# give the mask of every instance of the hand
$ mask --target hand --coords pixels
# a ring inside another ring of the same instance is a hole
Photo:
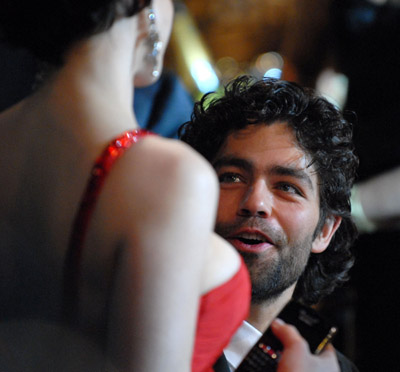
[[[332,345],[329,344],[321,354],[315,355],[311,354],[307,343],[294,326],[286,324],[281,319],[277,319],[270,325],[273,332],[282,343],[284,347],[278,367],[277,372],[339,372],[340,370],[335,351]]]

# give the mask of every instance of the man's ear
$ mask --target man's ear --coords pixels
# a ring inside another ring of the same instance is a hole
[[[321,230],[317,235],[312,244],[311,253],[322,253],[328,246],[334,234],[339,227],[342,220],[340,216],[331,215],[326,218],[324,224]]]

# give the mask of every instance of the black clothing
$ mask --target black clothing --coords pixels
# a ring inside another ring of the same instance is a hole
[[[339,363],[341,372],[359,372],[356,366],[340,352],[336,350],[337,356]],[[215,372],[229,372],[229,365],[223,353],[221,356],[214,365],[214,368],[213,366]]]

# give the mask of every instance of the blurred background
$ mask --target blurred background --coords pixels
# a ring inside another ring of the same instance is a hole
[[[349,117],[354,123],[356,149],[361,161],[357,181],[363,181],[400,166],[400,1],[365,0],[187,0],[178,3],[176,21],[169,56],[178,73],[193,96],[215,89],[237,75],[245,73],[259,77],[270,76],[298,82],[317,89],[344,110],[349,112]],[[374,232],[362,232],[354,248],[356,263],[351,273],[351,281],[319,305],[322,312],[339,326],[339,334],[333,344],[353,361],[362,372],[400,371],[397,354],[399,330],[399,312],[396,298],[400,298],[400,231],[387,227]],[[394,183],[392,188],[400,193],[400,185]],[[203,44],[203,55],[191,49],[200,49]],[[198,42],[191,32],[199,37]]]
[[[154,86],[138,90],[135,106],[140,123],[163,135],[174,137],[178,126],[189,118],[193,103],[206,92],[218,90],[236,75],[249,74],[259,78],[270,76],[298,82],[304,85],[316,88],[344,110],[356,113],[350,115],[355,127],[355,142],[360,161],[358,181],[362,181],[380,173],[400,166],[400,0],[175,0],[176,14],[174,28],[166,59],[166,69],[160,81]],[[339,333],[334,345],[355,362],[362,372],[399,371],[396,352],[400,342],[396,339],[400,333],[396,298],[400,298],[400,232],[395,229],[384,229],[377,232],[362,233],[354,248],[357,259],[350,282],[319,305],[321,310],[339,325]],[[32,92],[37,65],[33,58],[22,51],[9,50],[6,46],[0,44],[0,111]],[[145,105],[140,97],[153,97],[153,105]],[[392,185],[400,191],[399,185]]]

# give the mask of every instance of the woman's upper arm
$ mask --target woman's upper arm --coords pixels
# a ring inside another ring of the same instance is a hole
[[[128,365],[138,371],[138,365],[143,371],[156,370],[189,370],[197,317],[197,309],[206,259],[211,248],[211,238],[215,217],[218,193],[216,177],[207,162],[185,146],[166,143],[156,139],[149,140],[122,159],[108,185],[109,198],[118,190],[114,198],[121,207],[118,212],[119,226],[125,243],[122,248],[116,269],[112,298],[110,342],[110,350],[120,360],[128,361]],[[153,350],[157,350],[157,358],[151,355]],[[121,351],[121,342],[126,347]]]

